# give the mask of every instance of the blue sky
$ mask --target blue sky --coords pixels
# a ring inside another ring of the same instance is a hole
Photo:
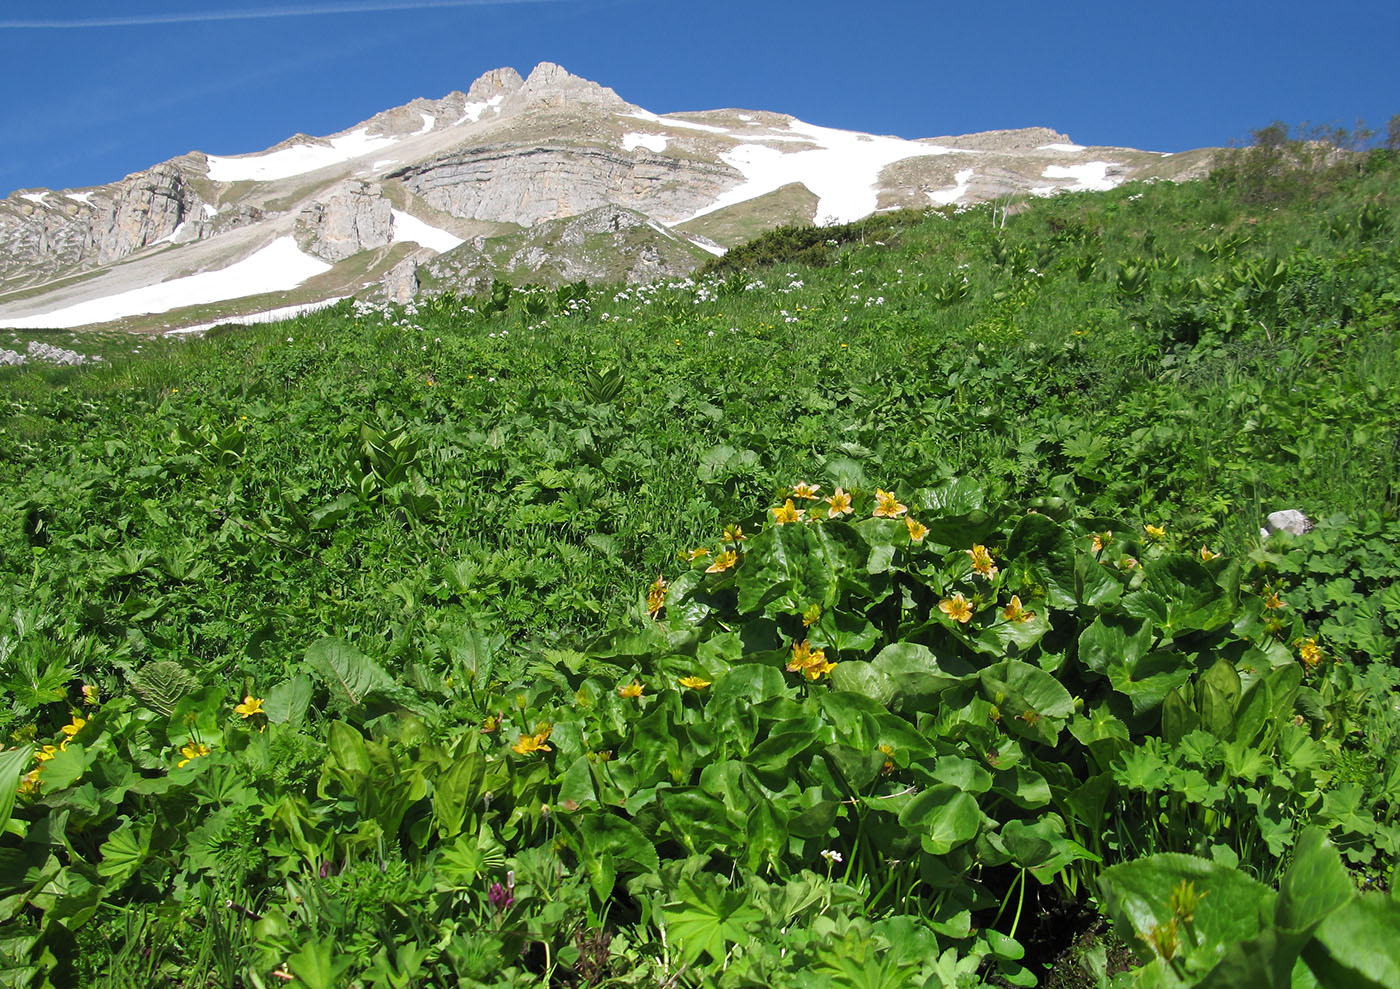
[[[512,65],[525,75],[538,61],[553,61],[655,112],[732,107],[790,112],[812,123],[912,138],[1029,125],[1056,127],[1080,143],[1172,150],[1228,143],[1273,120],[1351,125],[1359,117],[1380,128],[1400,109],[1400,5],[1391,0],[1305,4],[1288,0],[1037,3],[849,2],[777,0],[403,0],[4,0],[0,18],[0,194],[31,187],[65,188],[103,183],[192,149],[227,155],[259,150],[296,133],[329,134],[416,96],[439,97],[494,67]]]

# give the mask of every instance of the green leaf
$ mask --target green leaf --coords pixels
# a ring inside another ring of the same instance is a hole
[[[678,945],[683,958],[693,965],[705,953],[715,963],[721,962],[726,954],[727,946],[748,941],[747,925],[761,923],[763,914],[749,902],[743,892],[720,887],[717,877],[703,874],[693,879],[684,877],[679,884],[677,899],[665,905],[662,910],[670,941]]]
[[[100,848],[100,859],[97,865],[97,873],[107,880],[107,891],[116,891],[140,866],[149,852],[151,833],[148,829],[138,829],[129,818],[123,825],[112,832]]]
[[[1078,578],[1076,570],[1076,551],[1071,534],[1044,514],[1027,514],[1019,521],[1008,542],[1006,556],[1010,559],[1026,561],[1035,567],[1046,588],[1046,602],[1054,608],[1074,609],[1078,602]]]
[[[313,688],[310,678],[303,674],[296,674],[271,688],[264,699],[263,710],[270,723],[284,723],[297,728],[302,724],[313,697]]]
[[[1183,948],[1190,951],[1190,965],[1199,970],[1216,964],[1229,945],[1255,936],[1271,921],[1275,895],[1268,887],[1239,871],[1205,859],[1177,853],[1162,853],[1105,869],[1099,880],[1104,911],[1112,918],[1123,941],[1134,947],[1145,961],[1151,957],[1145,938],[1172,922],[1173,914],[1170,904],[1172,891],[1182,883],[1191,883],[1200,900],[1195,909],[1192,929],[1199,943],[1193,951],[1184,940]]]
[[[28,768],[32,758],[32,746],[24,745],[15,749],[0,752],[0,834],[3,834],[11,817],[20,780]]]
[[[598,802],[590,762],[586,754],[576,758],[562,775],[559,782],[558,802],[570,811],[584,805]]]
[[[1003,712],[1002,723],[1009,732],[1040,741],[1047,745],[1054,745],[1061,730],[1074,712],[1073,697],[1054,677],[1037,667],[1015,660],[1009,660],[981,671],[979,678],[984,696]]]
[[[328,637],[315,643],[306,650],[305,661],[320,676],[334,698],[349,708],[358,707],[372,694],[390,691],[394,685],[393,680],[375,663],[348,643],[338,638]]]
[[[580,814],[573,822],[579,836],[579,855],[587,871],[595,892],[604,903],[611,897],[616,874],[653,873],[659,869],[659,859],[654,846],[635,824],[614,813],[601,811]]]
[[[1350,902],[1357,893],[1336,849],[1328,840],[1325,829],[1310,826],[1298,837],[1293,863],[1280,882],[1279,894],[1275,907],[1275,922],[1279,927],[1292,930],[1304,930],[1320,922],[1328,915]]]
[[[1202,676],[1197,689],[1198,707],[1203,729],[1222,739],[1233,738],[1235,725],[1235,713],[1241,694],[1241,682],[1232,662],[1221,658]]]
[[[1315,937],[1303,950],[1303,958],[1320,985],[1354,987],[1358,989],[1378,989],[1400,986],[1400,904],[1400,900],[1378,894],[1360,896],[1326,917],[1316,932]]]
[[[899,815],[899,823],[919,833],[923,849],[931,855],[943,855],[975,837],[981,825],[983,816],[975,797],[946,783],[921,791],[906,805]]]
[[[307,941],[298,952],[287,958],[287,967],[298,983],[305,985],[309,989],[339,989],[344,983],[341,977],[353,962],[353,955],[337,955],[335,938],[319,941]]]
[[[451,838],[461,833],[469,811],[478,804],[485,772],[485,756],[481,752],[473,751],[457,755],[452,764],[433,781],[432,802],[434,820],[441,835],[447,838]]]
[[[1078,646],[1078,656],[1081,663],[1095,672],[1105,676],[1112,667],[1133,667],[1147,654],[1152,644],[1152,627],[1150,621],[1135,621],[1119,616],[1101,615],[1080,634]]]
[[[885,646],[870,664],[874,672],[880,674],[886,686],[881,692],[887,694],[889,704],[897,710],[908,712],[934,709],[942,692],[958,684],[962,679],[942,670],[933,652],[926,646],[916,643],[900,642]],[[843,683],[840,689],[860,689]],[[843,663],[834,672],[840,672]]]

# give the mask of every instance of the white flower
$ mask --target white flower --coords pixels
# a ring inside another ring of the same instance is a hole
[[[828,849],[820,852],[821,857],[825,859],[828,863],[839,864],[843,863],[843,857],[840,852]]]

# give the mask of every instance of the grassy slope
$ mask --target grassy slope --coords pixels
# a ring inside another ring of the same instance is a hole
[[[441,649],[474,626],[523,655],[527,643],[570,643],[641,615],[641,591],[658,573],[675,571],[675,553],[735,520],[754,527],[775,493],[796,481],[908,487],[967,474],[1004,500],[1065,497],[1131,525],[1164,522],[1177,545],[1248,550],[1262,514],[1275,508],[1394,516],[1400,393],[1400,255],[1395,246],[1395,165],[1374,161],[1372,170],[1313,195],[1253,206],[1209,185],[1138,185],[1109,193],[1038,200],[997,230],[986,208],[887,225],[889,240],[862,242],[860,229],[819,233],[828,266],[783,264],[689,284],[591,292],[586,303],[562,310],[552,293],[518,296],[504,313],[450,297],[390,313],[341,307],[276,326],[237,328],[200,341],[155,341],[99,370],[0,370],[0,497],[18,509],[0,537],[0,612],[30,616],[14,655],[41,664],[59,656],[75,676],[113,697],[142,663],[168,658],[241,691],[297,671],[305,646],[329,632],[354,640],[389,669]],[[364,424],[416,443],[409,489],[376,494],[371,462],[390,472],[384,454],[366,450]],[[50,733],[67,718],[67,695],[43,706],[0,714],[0,731]],[[621,391],[608,398],[598,372],[620,369]],[[1356,221],[1368,202],[1385,218],[1377,231]]]
[[[1394,182],[1389,170],[1316,203],[1249,212],[1205,184],[1148,186],[1034,202],[1000,232],[981,208],[904,227],[897,242],[830,249],[836,264],[820,269],[781,265],[705,286],[595,293],[570,315],[480,314],[447,298],[406,314],[352,316],[347,306],[278,326],[236,330],[201,341],[155,342],[99,371],[9,371],[0,431],[6,499],[44,513],[57,544],[98,525],[97,553],[193,537],[214,566],[230,612],[267,613],[292,652],[313,626],[362,621],[395,605],[386,599],[358,617],[321,595],[365,584],[352,563],[374,549],[379,586],[404,578],[420,596],[441,583],[443,567],[474,560],[485,586],[511,589],[482,603],[505,630],[557,633],[620,618],[629,597],[695,535],[742,515],[797,476],[828,477],[855,464],[872,483],[969,474],[1014,500],[1069,492],[1099,511],[1165,524],[1182,537],[1246,547],[1267,511],[1296,506],[1311,514],[1393,511],[1399,364],[1395,331],[1396,253],[1391,238],[1329,233],[1324,220],[1347,216]],[[345,463],[361,420],[404,425],[433,451],[421,470],[444,504],[438,516],[407,527],[375,505],[357,507],[357,526],[313,538],[315,607],[234,575],[255,572],[272,545],[233,539],[213,507],[234,504],[264,529],[291,534],[285,498],[309,512],[348,492]],[[174,426],[246,431],[247,457],[237,469],[168,468]],[[108,596],[83,553],[64,551],[45,562],[49,582],[73,601]],[[236,628],[206,641],[200,623],[180,625],[198,656],[246,669]],[[626,383],[613,403],[594,404],[581,386],[587,369],[618,365]],[[1268,298],[1232,277],[1281,258],[1288,274]],[[30,572],[23,532],[6,532],[6,564],[16,576]],[[1192,245],[1240,241],[1231,258],[1212,262]],[[1137,295],[1120,283],[1124,265],[1151,266]],[[52,474],[60,465],[95,487],[76,490]],[[121,532],[109,530],[115,506],[136,512]],[[966,298],[940,302],[939,293],[967,281]],[[132,507],[154,497],[164,508],[157,518]],[[101,634],[128,643],[121,622]]]

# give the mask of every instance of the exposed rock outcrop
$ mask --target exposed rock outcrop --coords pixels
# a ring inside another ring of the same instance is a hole
[[[542,221],[580,214],[607,204],[639,210],[665,223],[680,220],[713,201],[720,192],[739,183],[743,176],[728,165],[600,146],[554,142],[541,145],[510,144],[471,148],[398,173],[406,186],[432,206],[459,217],[531,226]]]
[[[336,187],[323,200],[312,203],[301,210],[296,220],[296,235],[298,246],[303,250],[333,264],[366,249],[386,246],[393,241],[392,208],[379,187],[360,180],[350,180]]]
[[[136,250],[164,239],[173,234],[186,217],[200,210],[201,202],[197,194],[190,188],[182,171],[167,163],[129,177],[123,184],[112,211],[97,231],[98,262],[105,263],[122,258]]]
[[[418,275],[419,266],[435,256],[431,250],[420,250],[399,262],[380,280],[380,287],[389,302],[405,303],[416,297],[420,288],[420,281]]]

